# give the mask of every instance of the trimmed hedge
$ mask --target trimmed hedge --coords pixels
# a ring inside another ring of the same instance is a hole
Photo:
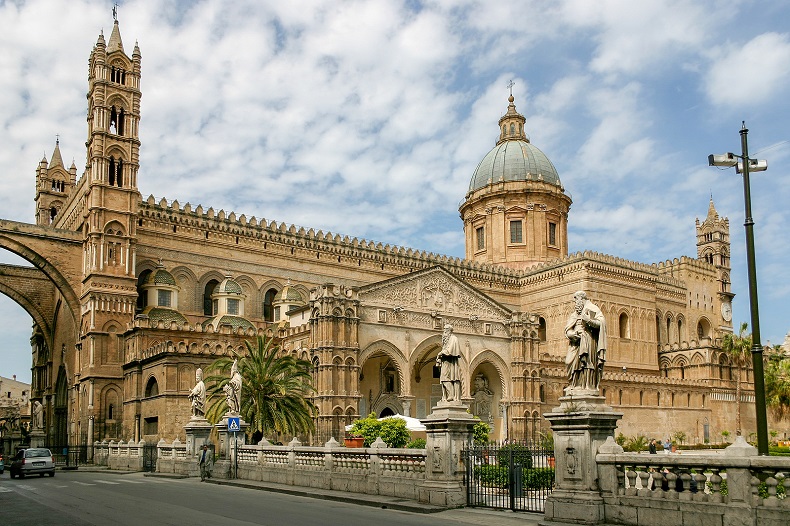
[[[495,465],[474,466],[473,473],[475,478],[484,486],[504,489],[508,487],[509,479],[509,469],[507,466]],[[522,484],[523,488],[528,490],[549,489],[553,487],[555,477],[554,468],[522,469]]]
[[[510,465],[512,450],[512,460],[514,464],[520,464],[525,470],[533,467],[532,451],[527,447],[519,444],[508,444],[499,448],[497,452],[497,460],[499,465],[506,467]]]

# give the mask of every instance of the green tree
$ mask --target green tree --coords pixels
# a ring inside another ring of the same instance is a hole
[[[782,418],[790,414],[790,359],[784,357],[775,353],[767,363],[765,369],[765,382],[766,402],[773,412],[778,418]]]
[[[726,334],[723,339],[722,348],[722,352],[729,356],[735,370],[736,376],[735,380],[736,386],[736,435],[742,435],[741,424],[741,369],[748,367],[748,363],[751,358],[752,339],[751,334],[746,334],[747,326],[745,322],[741,324],[738,335],[730,334]]]
[[[250,424],[248,433],[260,432],[265,437],[267,433],[276,432],[291,435],[312,431],[313,419],[316,409],[309,397],[313,391],[311,370],[312,363],[287,355],[280,355],[280,346],[271,338],[259,335],[255,344],[245,340],[247,354],[218,358],[206,369],[210,374],[206,379],[209,398],[206,418],[214,424],[221,419],[226,409],[223,387],[228,383],[230,370],[234,359],[238,361],[238,369],[242,379],[240,416]]]

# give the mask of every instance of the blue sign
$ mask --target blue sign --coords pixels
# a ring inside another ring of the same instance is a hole
[[[240,431],[240,417],[229,417],[227,420],[227,427],[229,432],[236,432]]]

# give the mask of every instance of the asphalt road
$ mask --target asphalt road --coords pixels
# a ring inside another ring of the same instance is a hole
[[[142,473],[123,474],[110,472],[57,471],[55,477],[32,477],[10,480],[7,470],[0,478],[0,524],[7,526],[76,526],[153,525],[196,526],[209,524],[220,526],[260,525],[273,526],[295,525],[302,526],[342,525],[347,526],[457,526],[461,524],[518,524],[525,526],[538,523],[530,516],[471,510],[455,510],[433,514],[419,514],[281,494],[257,490],[203,483],[196,479],[172,479],[144,477]]]

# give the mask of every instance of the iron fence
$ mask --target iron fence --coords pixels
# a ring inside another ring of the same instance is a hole
[[[555,480],[553,451],[536,444],[511,442],[511,443],[469,447],[464,451],[465,473],[465,483],[467,491],[467,505],[473,507],[484,507],[508,509],[520,511],[544,512],[546,499],[554,488]]]
[[[49,445],[48,448],[52,452],[55,465],[59,467],[76,468],[81,465],[93,464],[93,445],[73,446],[75,445],[67,446]]]

